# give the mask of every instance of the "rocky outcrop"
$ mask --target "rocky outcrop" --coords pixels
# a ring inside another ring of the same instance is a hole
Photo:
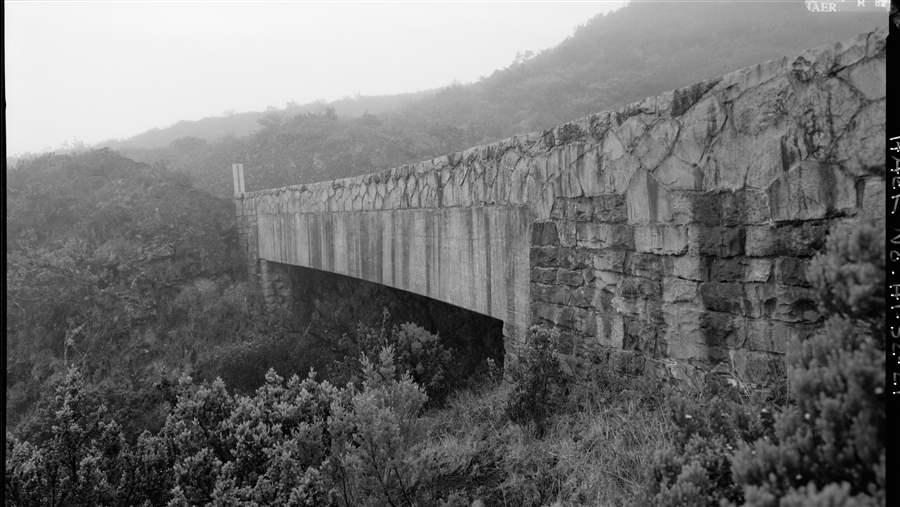
[[[685,378],[718,364],[750,382],[761,382],[782,368],[782,356],[789,337],[810,334],[822,320],[804,276],[805,265],[821,246],[831,224],[860,213],[877,213],[884,201],[885,29],[789,58],[774,60],[625,106],[617,111],[600,113],[539,133],[523,135],[416,164],[354,178],[254,192],[238,201],[250,250],[269,260],[297,263],[283,252],[288,224],[324,217],[359,228],[366,220],[393,225],[397,220],[352,218],[370,214],[413,215],[407,220],[469,221],[467,209],[517,210],[509,224],[529,224],[476,229],[445,227],[421,241],[420,267],[404,267],[427,274],[436,243],[465,230],[464,240],[481,245],[470,259],[485,259],[474,278],[459,274],[474,262],[456,262],[451,247],[442,276],[444,290],[425,294],[466,307],[477,279],[496,267],[487,247],[491,233],[504,234],[502,276],[527,277],[530,283],[497,284],[516,311],[495,315],[520,330],[529,323],[543,323],[561,328],[565,349],[575,357],[603,357],[635,370],[655,369]],[[399,230],[412,244],[416,229],[385,226],[370,240],[381,245]],[[349,269],[343,273],[383,283],[374,274]],[[311,243],[292,235],[291,242],[302,252]],[[519,331],[506,347],[513,354],[523,336]],[[454,288],[454,278],[465,279],[465,292]],[[485,305],[472,303],[468,307],[484,313]]]

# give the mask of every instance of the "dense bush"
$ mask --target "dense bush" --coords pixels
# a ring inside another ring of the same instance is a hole
[[[418,417],[427,397],[422,389],[413,381],[408,373],[400,373],[394,360],[393,350],[389,347],[382,349],[377,358],[362,357],[363,379],[361,389],[351,385],[347,388],[348,404],[335,403],[328,427],[333,439],[331,457],[327,463],[337,483],[341,502],[347,506],[364,505],[414,505],[416,467],[410,449],[420,436],[421,422]]]
[[[6,486],[5,500],[8,505],[222,505],[413,505],[416,469],[410,449],[419,435],[419,414],[427,397],[409,376],[397,372],[392,349],[384,347],[377,358],[362,357],[364,384],[341,389],[315,379],[313,371],[304,379],[294,376],[287,381],[270,370],[263,385],[251,395],[232,395],[221,380],[199,384],[184,376],[176,388],[177,397],[162,429],[156,435],[146,431],[131,443],[103,405],[92,396],[79,371],[73,367],[56,387],[55,396],[42,405],[26,440],[7,433]]]
[[[170,482],[171,469],[168,450],[154,437],[144,433],[133,445],[128,443],[120,426],[95,396],[77,369],[71,368],[55,387],[55,395],[40,406],[32,427],[37,431],[26,431],[21,439],[6,433],[6,449],[5,504],[10,505],[59,506],[64,505],[138,505],[146,499],[158,499]],[[160,505],[158,500],[151,505]]]
[[[742,491],[732,478],[731,461],[735,451],[741,443],[771,435],[771,408],[761,400],[746,396],[735,388],[712,378],[706,382],[702,389],[682,387],[670,387],[664,390],[663,407],[674,429],[670,436],[672,447],[656,453],[648,481],[649,503],[661,506],[684,505],[717,506],[722,499],[732,502],[741,502]]]
[[[534,325],[530,330],[527,342],[516,364],[510,365],[509,374],[513,387],[507,405],[507,414],[511,421],[532,426],[539,437],[545,433],[547,422],[557,408],[563,405],[568,395],[567,390],[570,379],[563,371],[560,362],[558,350],[559,334],[557,330]]]
[[[318,468],[327,455],[330,444],[327,423],[333,401],[340,396],[338,390],[326,382],[317,382],[313,372],[305,379],[294,376],[286,382],[271,370],[262,385],[253,396],[229,396],[221,382],[195,388],[188,384],[161,435],[179,451],[175,456],[176,470],[175,498],[182,496],[191,504],[226,503],[288,504],[291,498],[326,498],[328,490],[320,481],[309,482],[310,478],[318,476]]]
[[[451,350],[443,345],[439,336],[430,332],[415,324],[407,322],[388,328],[387,324],[389,316],[385,310],[380,328],[376,329],[360,324],[352,335],[343,335],[341,346],[343,357],[332,364],[330,370],[330,376],[338,382],[360,382],[364,380],[361,375],[364,370],[361,358],[377,357],[383,348],[390,347],[394,355],[397,370],[401,373],[408,372],[412,380],[425,389],[432,404],[439,404],[455,388],[457,379],[452,378],[454,355]]]
[[[825,252],[814,257],[808,272],[809,281],[818,292],[823,309],[829,314],[834,314],[857,323],[865,324],[871,328],[873,336],[883,336],[885,320],[885,253],[883,245],[885,224],[883,220],[870,219],[863,222],[853,222],[837,226],[827,239]]]
[[[43,407],[40,428],[47,430],[18,438],[7,435],[7,503],[11,505],[99,505],[140,504],[147,499],[151,505],[239,504],[290,505],[469,505],[477,499],[487,504],[544,505],[558,501],[568,504],[630,504],[636,499],[637,485],[655,449],[665,447],[667,420],[621,386],[610,386],[611,398],[548,415],[544,438],[535,440],[526,428],[507,419],[505,406],[511,386],[504,382],[484,386],[481,391],[455,393],[444,410],[421,413],[427,396],[397,365],[392,351],[387,347],[377,356],[360,357],[362,384],[338,388],[313,377],[284,379],[270,371],[263,386],[247,396],[230,392],[222,381],[198,384],[186,376],[173,388],[174,396],[164,427],[157,433],[145,432],[135,440],[127,439],[75,371],[58,385],[60,394]],[[80,482],[69,480],[49,463],[84,463],[72,476],[92,473]],[[66,400],[77,404],[77,425],[61,424],[67,420]],[[632,419],[642,419],[643,425],[621,424]],[[66,448],[53,442],[78,442]]]

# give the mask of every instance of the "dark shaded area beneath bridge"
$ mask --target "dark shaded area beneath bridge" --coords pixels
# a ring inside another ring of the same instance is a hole
[[[412,322],[439,336],[444,346],[454,351],[453,370],[463,379],[473,377],[486,369],[487,359],[491,358],[502,369],[504,359],[503,324],[500,320],[440,301],[409,292],[355,278],[303,267],[285,266],[289,270],[293,296],[292,312],[297,321],[308,327],[310,335],[327,340],[339,340],[342,335],[354,333],[359,324],[375,329],[381,329],[385,309],[388,314],[387,329],[405,322]]]

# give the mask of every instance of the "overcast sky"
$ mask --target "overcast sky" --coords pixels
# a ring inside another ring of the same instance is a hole
[[[4,1],[7,138],[8,154],[49,149],[74,140],[90,143],[129,136],[186,119],[284,106],[287,101],[305,103],[319,99],[334,100],[345,96],[387,94],[429,89],[456,82],[471,82],[511,63],[518,52],[553,47],[593,16],[619,7],[625,2],[446,2],[442,3],[402,2],[195,2]]]

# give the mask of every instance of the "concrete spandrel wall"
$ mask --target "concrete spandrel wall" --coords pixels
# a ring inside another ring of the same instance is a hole
[[[533,220],[528,209],[521,207],[474,207],[364,212],[258,214],[259,258],[271,261],[318,269],[371,281],[436,299],[502,320],[509,335],[522,336],[527,325],[530,308],[529,229]]]
[[[248,257],[321,268],[395,286],[501,318],[509,327],[520,330],[532,322],[560,328],[565,351],[577,357],[604,355],[621,359],[634,369],[661,368],[677,376],[689,376],[723,364],[734,374],[755,383],[783,373],[783,355],[789,338],[808,336],[824,322],[804,273],[809,260],[822,248],[828,229],[837,221],[880,212],[884,199],[886,28],[856,38],[763,63],[537,133],[522,135],[415,164],[353,178],[253,192],[237,200]],[[490,227],[479,229],[478,212],[491,216]]]

